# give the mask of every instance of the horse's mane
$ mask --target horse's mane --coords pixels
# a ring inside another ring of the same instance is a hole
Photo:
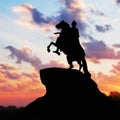
[[[63,21],[67,28],[71,27],[70,26],[67,22]]]

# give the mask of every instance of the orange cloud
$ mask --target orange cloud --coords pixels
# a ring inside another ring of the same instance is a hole
[[[15,91],[11,92],[11,91],[6,92],[5,90],[5,92],[1,91],[0,92],[1,97],[0,102],[0,104],[4,106],[15,105],[18,107],[25,106],[33,101],[37,98],[44,96],[46,92],[46,90],[42,88],[41,89],[39,88],[38,90],[28,91],[21,91],[23,90]]]
[[[0,64],[0,83],[1,81],[0,88],[0,93],[1,97],[0,102],[2,105],[13,105],[11,104],[18,106],[25,105],[27,104],[34,99],[37,99],[35,98],[39,97],[43,96],[46,92],[45,86],[42,83],[40,79],[39,73],[34,72],[32,73],[19,72],[18,69],[17,69],[9,64]],[[20,102],[20,103],[18,102],[19,100]]]
[[[109,93],[113,91],[120,92],[120,86],[119,88],[120,84],[120,75],[118,73],[116,74],[105,75],[105,73],[101,73],[103,72],[96,74],[95,75],[93,71],[92,76],[93,80],[95,80],[96,84],[97,82],[98,87],[101,91],[107,95],[111,94]]]
[[[9,75],[4,73],[8,72],[8,70],[10,74],[11,73],[16,71],[16,75],[17,73],[17,69],[14,67],[10,65],[4,64],[2,64],[0,65],[2,69],[0,71],[1,71],[0,74],[1,75],[3,76],[1,80],[0,89],[0,93],[1,97],[0,102],[2,105],[9,105],[24,106],[36,99],[36,98],[41,97],[44,95],[45,95],[46,91],[45,87],[41,82],[40,78],[39,73],[34,72],[32,73],[28,73],[22,72],[17,75],[21,76],[15,79],[16,80],[11,80],[9,76]],[[112,91],[115,91],[120,92],[120,86],[119,88],[120,82],[120,76],[118,72],[112,73],[114,74],[106,75],[102,72],[97,74],[96,74],[93,72],[91,72],[92,76],[92,79],[97,83],[99,90],[107,95]],[[54,64],[56,65],[55,61],[48,63],[48,67],[50,64],[54,65]],[[120,70],[113,67],[114,70],[118,71]],[[118,64],[116,66],[120,64],[118,62]],[[7,77],[4,76],[8,75]],[[46,65],[47,67],[47,64]],[[5,67],[2,67],[3,66]]]

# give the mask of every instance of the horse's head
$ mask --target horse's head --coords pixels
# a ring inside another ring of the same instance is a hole
[[[68,28],[70,27],[68,23],[63,20],[59,22],[56,26],[57,29],[61,29]]]

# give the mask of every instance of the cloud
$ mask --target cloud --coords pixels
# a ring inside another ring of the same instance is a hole
[[[42,64],[42,63],[38,57],[34,56],[33,57],[31,51],[26,48],[22,49],[18,49],[12,46],[7,46],[6,49],[10,50],[11,54],[9,56],[13,59],[16,57],[17,60],[16,61],[17,64],[20,64],[22,61],[30,63],[36,70],[39,70]]]
[[[66,7],[71,9],[78,8],[83,9],[85,6],[84,2],[82,1],[84,0],[60,0],[60,2],[66,6]]]
[[[33,56],[30,56],[31,51],[30,51],[26,48],[20,50],[12,46],[7,46],[6,49],[8,49],[12,52],[11,53],[9,56],[12,58],[16,57],[17,59],[16,63],[21,63],[21,61],[26,61],[31,62],[32,65],[33,63],[34,65],[34,62],[32,63],[32,61],[30,58]],[[35,61],[39,63],[39,60],[37,61],[38,60],[33,57],[33,62],[34,60]]]
[[[38,57],[34,55],[32,55],[32,51],[29,49],[28,48],[18,49],[12,46],[8,46],[4,49],[7,49],[11,52],[9,56],[13,59],[16,58],[17,59],[16,62],[18,64],[20,64],[22,61],[25,62],[29,63],[32,67],[34,67],[36,71],[40,71],[38,70],[48,67],[52,67],[55,66],[53,67],[57,66],[55,67],[59,66],[57,67],[64,66],[64,65],[59,63],[55,61],[49,61],[48,63],[44,64],[42,62],[39,57]]]
[[[19,23],[27,25],[32,28],[31,25],[33,26],[37,25],[41,30],[46,31],[51,31],[51,28],[56,25],[55,24],[64,19],[66,21],[67,21],[70,25],[74,18],[75,21],[76,19],[78,29],[79,29],[81,36],[85,38],[89,38],[87,34],[88,30],[87,28],[90,28],[90,26],[87,22],[89,14],[89,12],[85,12],[85,9],[89,10],[92,14],[99,16],[104,16],[104,13],[99,10],[95,9],[93,5],[91,5],[87,6],[84,2],[83,0],[59,0],[59,1],[63,7],[61,7],[59,11],[55,11],[58,13],[56,16],[46,16],[36,8],[34,7],[30,4],[23,4],[18,6],[14,6],[12,9],[14,12],[19,13],[20,13],[20,16]],[[111,25],[107,24],[103,25],[95,25],[96,30],[99,32],[105,32],[111,30]],[[86,8],[88,7],[89,9]],[[117,2],[119,2],[118,0]]]
[[[97,62],[100,63],[98,61],[101,59],[118,59],[118,53],[116,53],[114,49],[110,47],[109,47],[102,41],[94,40],[89,42],[83,43],[83,44],[85,48],[87,58],[89,58],[95,62],[95,63]]]
[[[103,32],[103,33],[107,31],[111,30],[111,25],[103,25],[105,26],[99,25],[95,25],[96,30],[99,32]]]
[[[111,45],[116,48],[120,48],[120,44],[118,43],[114,43],[116,44]]]
[[[31,17],[31,22],[33,22],[39,24],[45,23],[49,23],[52,19],[48,17],[46,17],[40,12],[35,8],[31,7],[33,6],[29,4],[23,4],[19,6],[17,6],[12,8],[14,12],[16,12],[21,13],[27,15],[25,14],[29,15],[30,19]]]
[[[32,92],[30,93],[38,94],[37,92],[41,92],[40,93],[42,96],[43,92],[45,92],[44,84],[43,86],[42,83],[41,83],[39,74],[35,72],[33,73],[27,73],[27,70],[25,74],[25,72],[21,72],[16,68],[10,65],[6,64],[0,64],[0,90],[2,92],[11,93],[12,91],[12,94],[16,94],[16,92],[19,92],[20,95],[21,92],[24,93],[27,91]],[[36,90],[36,93],[33,92],[35,92]]]
[[[0,70],[1,76],[0,80],[4,82],[7,80],[5,79],[8,79],[15,80],[20,78],[20,74],[16,73],[15,69],[16,71],[15,67],[12,66],[8,64],[0,64]]]
[[[115,91],[120,92],[120,86],[119,88],[120,82],[120,74],[116,73],[115,74],[105,75],[105,73],[100,72],[97,74],[92,73],[92,75],[93,81],[94,79],[97,84],[100,90],[107,95],[110,95],[108,94],[112,91]]]
[[[61,20],[62,19],[63,19],[69,23],[72,24],[70,23],[74,20],[72,19],[76,20],[77,24],[81,34],[81,36],[85,36],[86,35],[85,32],[87,26],[88,28],[88,25],[84,22],[87,16],[87,15],[84,11],[85,5],[83,1],[84,0],[60,0],[60,1],[65,7],[60,10],[59,12],[59,16],[56,16],[57,21]]]
[[[116,2],[119,6],[120,4],[120,0],[116,0]]]
[[[15,73],[17,72],[6,71],[5,73],[7,77],[8,78],[12,80],[15,80],[20,78],[21,77],[20,74]]]
[[[20,13],[20,17],[21,17],[19,21],[17,22],[25,25],[36,25],[36,24],[40,26],[42,29],[43,27],[43,30],[49,31],[50,30],[49,26],[50,27],[52,23],[53,25],[53,19],[51,17],[47,17],[42,14],[42,13],[37,10],[37,8],[33,8],[33,6],[29,4],[23,4],[19,6],[15,6],[11,9],[15,12]]]
[[[6,64],[0,64],[0,68],[2,71],[2,69],[6,71],[7,70],[15,70],[15,68],[9,64],[8,63]]]
[[[60,13],[56,15],[58,16],[53,16],[47,17],[42,14],[42,12],[38,11],[36,7],[35,9],[32,5],[28,4],[23,4],[19,6],[13,7],[13,11],[16,12],[22,13],[21,17],[23,14],[24,16],[23,18],[25,19],[26,23],[35,24],[37,24],[41,29],[45,31],[49,31],[51,27],[52,27],[59,21],[63,20],[63,19],[69,23],[70,25],[74,18],[75,21],[76,19],[77,25],[77,26],[80,32],[80,36],[85,37],[83,38],[88,39],[94,41],[94,36],[93,38],[92,34],[88,34],[87,28],[90,28],[90,26],[87,22],[88,17],[88,13],[84,12],[84,10],[86,7],[86,6],[83,0],[59,0],[60,2],[63,6],[59,11],[56,12]],[[98,32],[102,32],[104,33],[112,29],[111,25],[107,24],[103,25],[95,25],[95,27]],[[95,14],[100,16],[104,16],[104,12],[103,14],[101,11],[95,10],[92,6],[90,10],[93,14]]]
[[[0,103],[6,106],[7,105],[13,104],[14,105],[21,106],[26,105],[35,99],[44,95],[46,91],[44,86],[40,83],[40,76],[38,76],[38,77],[30,73],[29,72],[29,77],[25,76],[23,73],[19,74],[21,77],[19,79],[17,78],[11,81],[12,80],[8,77],[10,76],[6,77],[6,74],[0,72],[0,94],[1,96]],[[17,73],[17,69],[15,72]],[[10,70],[9,72],[11,72]],[[31,75],[31,79],[30,77]]]
[[[100,16],[104,16],[104,13],[99,10],[97,10],[91,6],[88,8],[90,8],[90,12],[95,15]]]
[[[58,16],[48,16],[50,17],[45,16],[42,12],[38,11],[38,9],[33,7],[32,5],[28,4],[23,4],[19,6],[15,6],[12,8],[14,12],[19,13],[21,17],[19,21],[20,23],[28,25],[30,28],[30,25],[37,25],[41,30],[46,31],[50,31],[53,26],[55,26],[55,24],[64,19],[66,21],[70,24],[71,24],[73,20],[76,20],[78,29],[79,29],[81,37],[89,38],[87,34],[87,28],[90,28],[89,24],[86,22],[85,22],[88,18],[88,13],[84,12],[84,9],[86,9],[86,6],[83,0],[59,0],[61,4],[62,5],[64,6],[58,11],[56,12],[60,13],[56,15]],[[103,26],[101,25],[96,25],[95,27],[97,31],[101,32],[105,32],[110,30],[112,26],[107,24]],[[102,16],[105,14],[99,11],[95,10],[92,6],[90,10],[93,14],[94,14]]]
[[[113,69],[111,71],[115,73],[118,73],[120,70],[120,63],[119,61],[116,65],[112,65],[113,67]]]
[[[52,16],[48,17],[46,16],[41,12],[36,9],[38,8],[34,8],[32,5],[28,4],[23,4],[19,6],[15,6],[11,9],[15,12],[18,13],[20,13],[20,17],[21,17],[19,21],[19,23],[27,25],[38,25],[41,29],[46,31],[50,31],[50,28],[54,25],[59,21],[63,20],[63,19],[71,24],[72,20],[73,22],[73,17],[78,23],[78,28],[80,29],[81,35],[85,36],[85,30],[87,26],[88,28],[88,25],[83,21],[85,20],[87,15],[84,11],[83,8],[84,10],[85,5],[83,1],[84,0],[60,0],[60,1],[65,7],[62,8],[58,11],[56,11],[60,14],[57,16]]]

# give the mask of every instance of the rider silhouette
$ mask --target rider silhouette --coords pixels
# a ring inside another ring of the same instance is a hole
[[[76,51],[78,47],[77,46],[79,45],[79,31],[78,31],[78,28],[76,27],[77,23],[73,20],[71,24],[70,32],[71,31],[70,38],[71,41],[69,41],[69,46],[70,46],[71,50],[75,50]],[[77,48],[76,48],[77,47]]]
[[[73,20],[71,24],[72,25],[71,29],[72,31],[72,35],[74,39],[79,39],[80,35],[79,34],[78,28],[75,26],[77,25],[76,21]]]
[[[72,42],[71,40],[72,45],[73,46],[71,46],[74,52],[76,52],[76,54],[80,54],[78,53],[79,51],[82,56],[85,56],[85,52],[81,45],[79,41],[79,37],[80,37],[78,28],[75,26],[77,25],[76,21],[73,20],[71,24],[72,25],[71,29],[71,33],[72,35],[71,34],[72,40],[71,38]],[[84,66],[83,69],[86,75],[87,73],[88,76],[92,76],[91,75],[88,70],[87,65],[87,63],[84,57],[81,58],[82,62],[82,65],[79,61],[80,66],[80,70],[82,66]]]

